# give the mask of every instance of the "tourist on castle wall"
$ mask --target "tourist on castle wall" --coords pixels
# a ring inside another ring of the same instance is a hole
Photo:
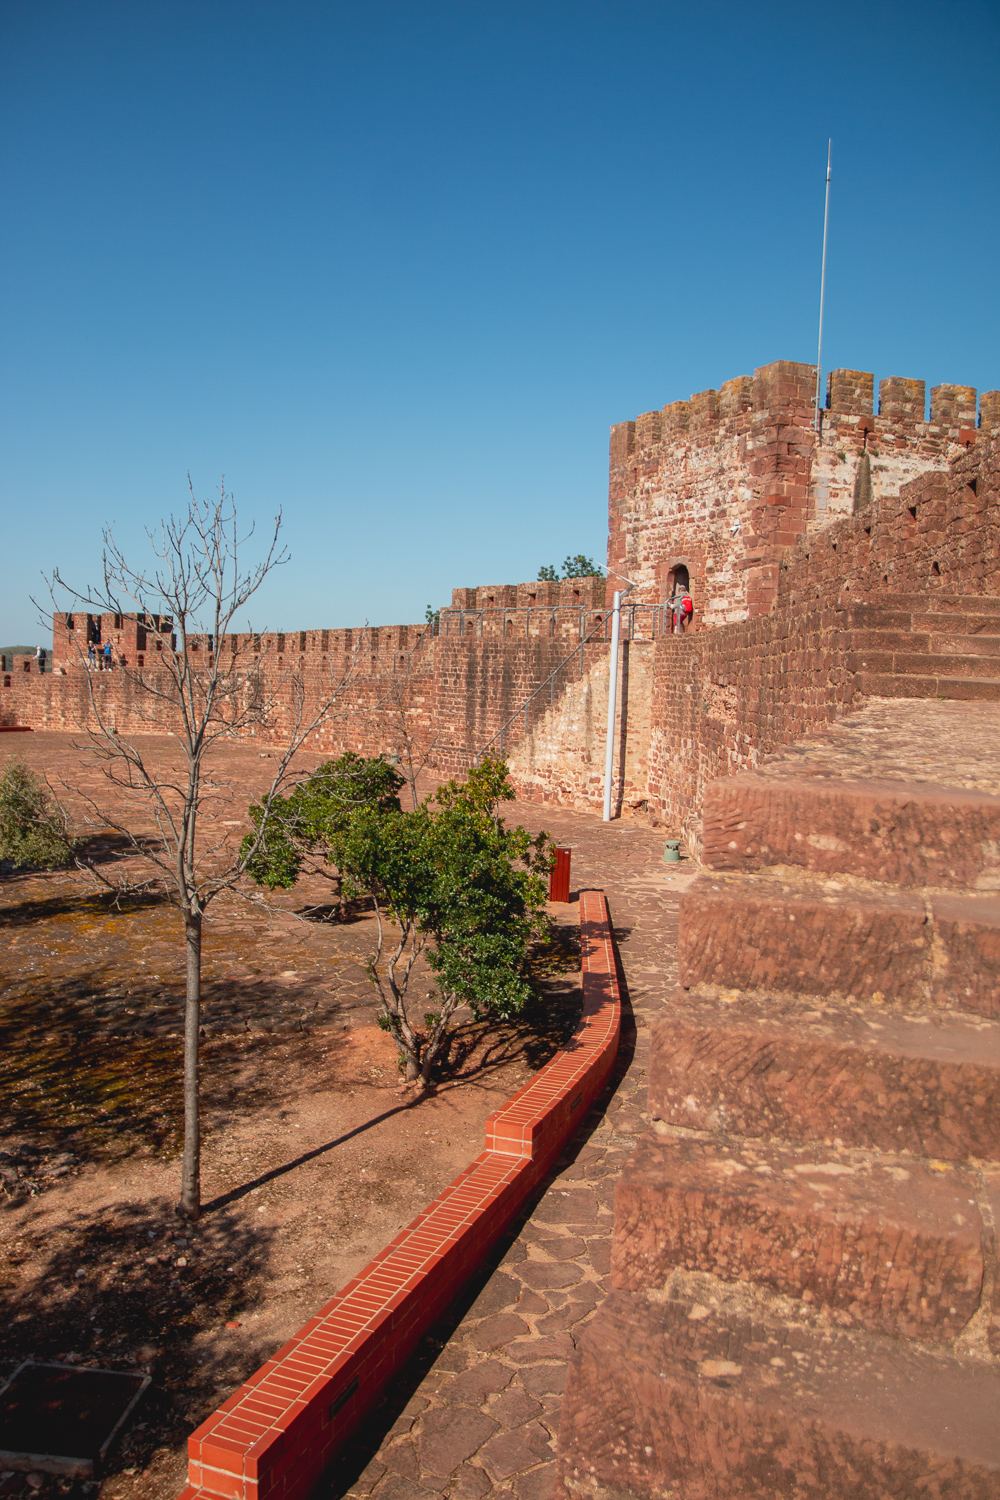
[[[92,671],[96,665],[96,656],[95,645],[92,640],[88,645],[88,668]]]
[[[677,588],[668,602],[672,613],[674,633],[683,633],[693,616],[693,602],[689,591],[685,588]]]
[[[110,640],[104,644],[103,653],[103,664],[104,670],[110,671],[112,668],[112,648]]]

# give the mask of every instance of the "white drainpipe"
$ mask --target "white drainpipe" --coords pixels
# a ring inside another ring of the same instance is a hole
[[[603,822],[611,821],[611,810],[618,671],[622,592],[614,591],[613,598],[611,647],[609,665],[609,687],[604,791]],[[636,585],[622,575],[618,575],[630,586],[623,592],[628,593]]]

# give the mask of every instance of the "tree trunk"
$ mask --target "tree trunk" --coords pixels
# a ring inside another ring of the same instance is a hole
[[[199,1047],[202,914],[185,914],[186,968],[186,995],[184,1041],[184,1134],[180,1212],[185,1217],[195,1221],[200,1215],[200,1188]]]
[[[404,1052],[405,1062],[404,1078],[406,1082],[412,1082],[421,1077],[421,1070],[418,1057],[408,1051]]]

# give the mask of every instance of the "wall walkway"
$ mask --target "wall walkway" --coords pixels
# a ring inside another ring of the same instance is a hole
[[[189,1483],[182,1500],[208,1495],[249,1500],[304,1497],[426,1332],[477,1268],[582,1121],[610,1073],[618,1047],[619,1017],[618,987],[606,903],[600,891],[580,896],[582,1017],[571,1042],[487,1123],[486,1149],[432,1204],[193,1434],[189,1444]]]

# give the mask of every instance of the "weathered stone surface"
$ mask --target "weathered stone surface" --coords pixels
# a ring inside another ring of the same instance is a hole
[[[1000,1371],[931,1354],[906,1343],[869,1334],[786,1326],[772,1320],[693,1308],[690,1302],[643,1303],[627,1293],[614,1293],[590,1325],[572,1367],[563,1410],[557,1495],[580,1497],[603,1493],[651,1500],[669,1492],[712,1500],[758,1500],[763,1494],[802,1500],[807,1495],[866,1497],[935,1494],[954,1500],[995,1500],[1000,1486]]]
[[[569,1359],[575,1347],[573,1338],[564,1332],[543,1337],[536,1337],[529,1342],[521,1341],[508,1345],[506,1351],[507,1357],[517,1364],[534,1363],[541,1360],[560,1359]]]
[[[1000,1160],[1000,1024],[921,1012],[899,1014],[882,1007],[854,1008],[832,1004],[810,1005],[737,991],[689,993],[674,990],[665,1019],[654,1025],[648,1108],[653,1117],[676,1125],[745,1135],[846,1144],[958,1161],[967,1156]]]
[[[489,1280],[472,1305],[469,1313],[469,1317],[484,1317],[498,1313],[516,1303],[521,1283],[512,1276],[496,1272]]]
[[[514,1389],[506,1391],[490,1403],[490,1415],[500,1422],[502,1426],[509,1428],[519,1426],[538,1416],[542,1410],[542,1404],[523,1390]]]
[[[530,1422],[526,1426],[495,1436],[482,1448],[480,1457],[484,1466],[496,1482],[505,1480],[536,1465],[542,1460],[551,1458],[552,1452],[549,1434],[538,1422]]]
[[[581,1267],[573,1260],[556,1260],[552,1261],[526,1262],[521,1269],[521,1276],[525,1284],[537,1290],[555,1288],[564,1288],[578,1283],[582,1278]]]
[[[479,1500],[492,1488],[490,1478],[482,1468],[471,1464],[463,1464],[453,1477],[449,1490],[450,1496],[455,1500]]]
[[[591,1189],[583,1188],[565,1189],[555,1188],[548,1193],[535,1211],[534,1217],[537,1223],[549,1225],[566,1223],[592,1225],[597,1218],[599,1207],[596,1197]]]
[[[523,1368],[520,1375],[521,1381],[527,1390],[538,1396],[561,1394],[564,1390],[567,1373],[567,1366],[564,1360],[558,1363],[541,1363]]]
[[[936,959],[932,995],[937,1004],[994,1018],[1000,1018],[1000,897],[954,895],[932,897],[931,904],[936,942]]]
[[[847,874],[899,885],[986,889],[1000,885],[1000,797],[953,787],[906,781],[803,778],[773,774],[727,778],[707,786],[703,822],[703,864],[714,870],[747,871],[774,864],[794,865],[821,875]]]
[[[824,996],[837,994],[915,1001],[922,997],[931,948],[924,904],[919,897],[901,892],[827,890],[804,883],[796,886],[759,876],[703,876],[696,882],[681,905],[678,950],[680,984],[689,987],[700,983],[745,988],[762,988]]]
[[[497,1430],[498,1424],[482,1412],[464,1406],[451,1410],[445,1408],[432,1411],[424,1417],[419,1442],[419,1454],[423,1469],[432,1474],[447,1475],[471,1457]]]
[[[485,1360],[459,1375],[442,1390],[448,1402],[482,1405],[490,1394],[504,1390],[512,1378],[512,1371],[498,1360]]]
[[[529,1332],[528,1324],[515,1314],[502,1314],[483,1320],[475,1330],[472,1336],[472,1340],[476,1348],[485,1351],[490,1351],[500,1348],[510,1340]]]
[[[553,1462],[519,1475],[516,1484],[516,1492],[517,1500],[550,1500],[555,1478],[556,1466]]]
[[[612,1281],[618,1289],[663,1288],[674,1269],[711,1272],[724,1280],[752,1281],[819,1306],[843,1310],[860,1326],[911,1337],[950,1338],[963,1328],[978,1308],[983,1282],[982,1219],[974,1200],[976,1175],[954,1168],[937,1173],[910,1159],[884,1159],[807,1147],[793,1148],[728,1140],[700,1141],[643,1142],[617,1185]]]

